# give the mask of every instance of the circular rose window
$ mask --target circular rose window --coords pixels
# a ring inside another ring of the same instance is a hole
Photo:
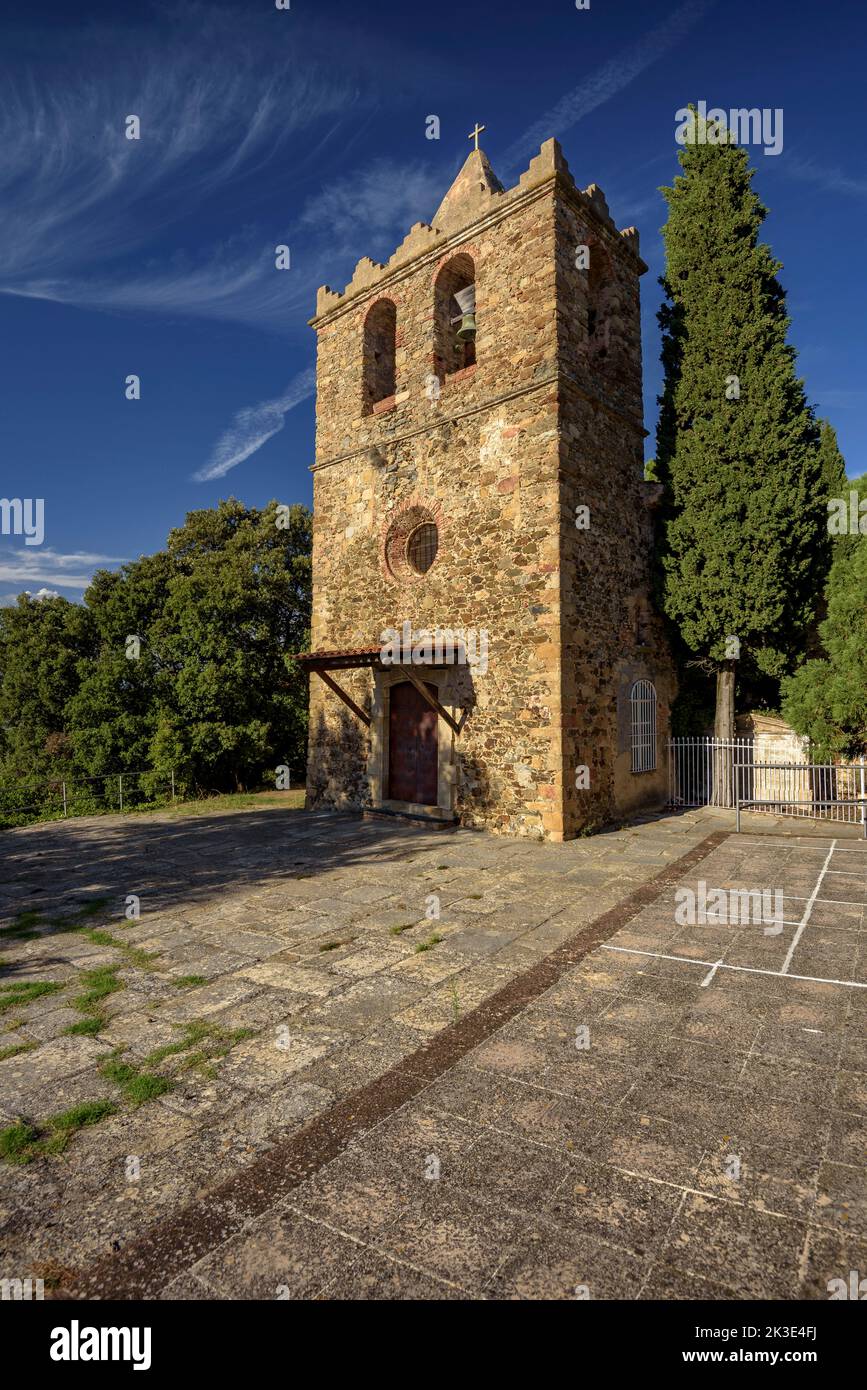
[[[438,546],[438,529],[434,523],[427,522],[415,528],[408,538],[406,548],[406,557],[411,568],[420,574],[426,573],[430,568],[436,557]]]
[[[393,578],[401,580],[419,578],[429,571],[437,558],[439,546],[439,530],[437,514],[430,508],[420,504],[414,504],[401,511],[388,527],[384,544],[384,558],[387,569]]]

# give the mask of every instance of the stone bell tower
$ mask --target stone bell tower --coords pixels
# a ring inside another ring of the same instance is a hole
[[[557,142],[549,139],[513,188],[503,189],[483,151],[474,148],[429,224],[417,223],[385,265],[363,258],[343,294],[322,287],[312,325],[318,336],[312,651],[301,659],[311,672],[308,804],[407,815],[438,823],[462,822],[502,832],[562,839],[638,806],[662,802],[667,786],[664,750],[673,679],[670,657],[649,597],[653,487],[644,483],[639,278],[644,270],[635,229],[617,230],[598,187],[577,188]]]

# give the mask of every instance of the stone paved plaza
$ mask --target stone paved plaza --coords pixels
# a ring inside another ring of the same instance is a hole
[[[234,814],[109,817],[30,827],[0,836],[3,988],[0,998],[0,1126],[29,1125],[30,1161],[0,1166],[0,1275],[43,1277],[60,1295],[222,1298],[481,1298],[827,1297],[827,1279],[867,1266],[865,1037],[867,962],[867,856],[857,839],[773,839],[762,833],[731,837],[729,814],[705,809],[555,846],[264,806]],[[788,924],[778,937],[757,929],[676,925],[674,890],[701,878],[723,888],[783,883]],[[55,1118],[105,1100],[114,1110],[66,1132]],[[810,910],[785,976],[780,972],[807,902]],[[140,920],[123,916],[129,894],[140,899]],[[142,1099],[134,1084],[157,1077],[161,1083]],[[58,985],[42,994],[16,986]]]

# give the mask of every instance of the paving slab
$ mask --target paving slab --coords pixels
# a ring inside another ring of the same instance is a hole
[[[675,888],[698,881],[742,887],[769,873],[805,911],[824,857],[794,842],[778,853],[749,833],[732,842],[728,812],[654,819],[627,831],[560,846],[534,846],[463,831],[449,835],[325,816],[253,811],[229,816],[96,818],[7,834],[16,883],[0,887],[0,914],[32,907],[37,887],[68,909],[99,893],[118,903],[133,880],[162,908],[125,937],[161,953],[148,974],[123,961],[124,991],[106,998],[109,1026],[94,1039],[55,1036],[66,993],[24,1006],[13,1030],[39,1046],[0,1065],[0,1111],[25,1095],[37,1120],[62,1098],[96,1098],[97,1062],[114,1045],[134,1062],[187,1023],[223,1040],[223,1054],[169,1071],[173,1090],[71,1138],[65,1154],[16,1169],[0,1208],[0,1252],[4,1260],[49,1259],[65,1272],[61,1286],[95,1296],[252,1298],[473,1298],[820,1297],[845,1260],[865,1260],[865,990],[858,991],[867,861],[831,861],[838,884],[859,898],[839,919],[829,902],[794,940],[791,927],[772,940],[751,926],[683,925],[674,918]],[[66,988],[77,936],[52,931],[26,944],[26,967]],[[146,1161],[145,1186],[133,1187],[121,1169],[130,1152]],[[16,1060],[29,1087],[2,1084],[3,1068]],[[836,971],[853,987],[794,977]],[[439,894],[441,920],[425,920],[426,898]],[[178,975],[207,976],[207,984],[177,990]],[[443,937],[416,954],[414,938]]]

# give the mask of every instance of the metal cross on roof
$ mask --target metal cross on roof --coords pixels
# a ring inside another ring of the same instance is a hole
[[[474,139],[475,143],[475,149],[478,150],[479,146],[478,139],[479,141],[479,135],[486,130],[486,126],[476,123],[473,131],[468,135],[467,139]]]

